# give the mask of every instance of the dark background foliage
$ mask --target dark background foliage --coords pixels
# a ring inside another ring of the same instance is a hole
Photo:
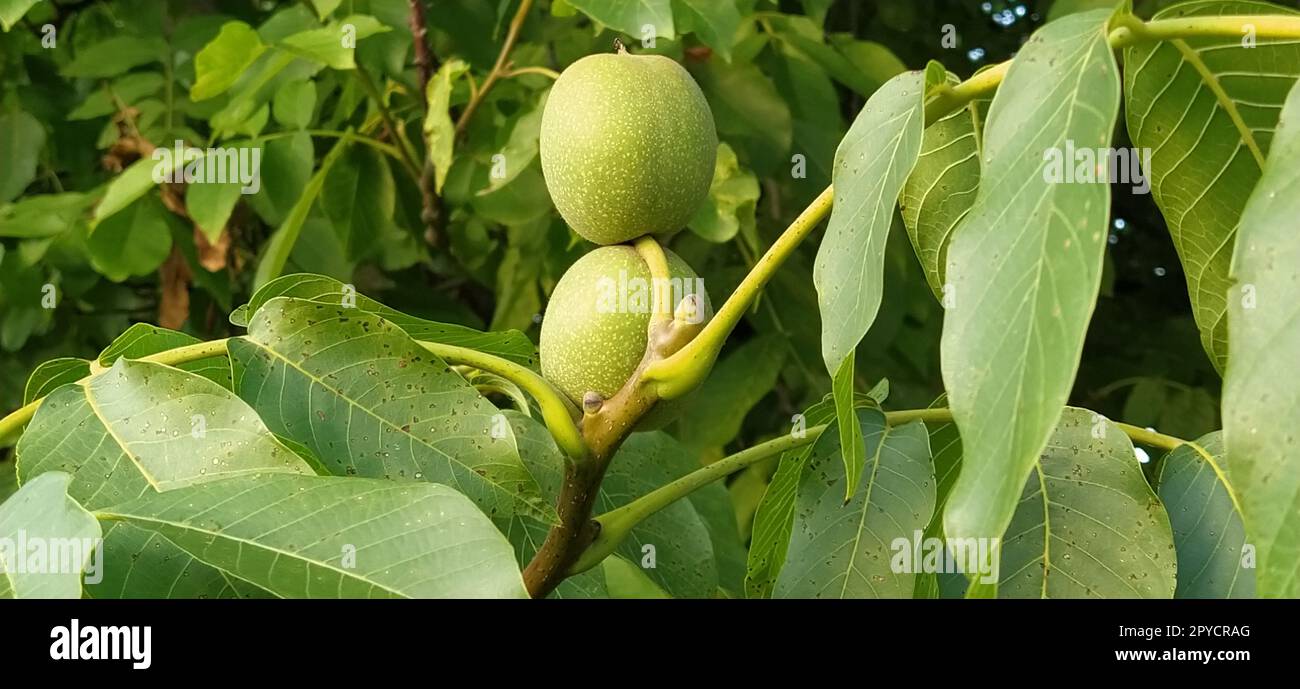
[[[654,50],[682,59],[709,95],[722,139],[736,151],[740,174],[753,174],[759,196],[731,198],[740,232],[719,242],[685,231],[672,244],[705,278],[715,303],[720,303],[761,252],[828,181],[834,147],[871,90],[899,70],[938,60],[962,77],[1012,56],[1024,39],[1055,12],[1105,3],[947,0],[740,0],[743,34],[730,65],[694,35],[662,42]],[[424,222],[419,184],[396,160],[356,146],[340,161],[337,175],[360,177],[358,199],[393,198],[365,230],[352,226],[327,202],[313,211],[286,269],[319,272],[356,284],[358,290],[413,314],[485,328],[525,330],[534,340],[547,294],[569,263],[589,248],[567,230],[552,209],[535,162],[496,190],[487,176],[493,153],[508,146],[550,81],[529,74],[502,82],[470,124],[449,175],[436,223]],[[95,195],[135,156],[127,144],[136,137],[162,146],[179,137],[199,146],[214,138],[211,120],[226,98],[191,102],[196,55],[230,19],[265,26],[310,27],[315,20],[306,2],[113,0],[43,3],[0,40],[0,137],[13,155],[34,157],[35,172],[15,199],[75,191]],[[0,410],[20,405],[25,378],[37,363],[58,356],[91,357],[134,321],[161,323],[205,339],[236,334],[227,314],[247,298],[264,244],[283,219],[283,198],[239,203],[214,243],[179,212],[108,243],[88,239],[84,218],[72,219],[62,231],[37,239],[5,236],[0,264]],[[1118,185],[1103,289],[1071,403],[1179,436],[1193,438],[1218,427],[1218,380],[1198,342],[1179,262],[1151,198]],[[678,434],[712,452],[749,444],[785,429],[791,415],[830,389],[820,360],[816,300],[811,278],[817,236],[784,268],[729,344],[706,399],[743,399],[753,406],[737,436],[719,439],[683,421]],[[938,351],[941,316],[898,221],[886,259],[886,303],[858,353],[859,387],[864,391],[888,377],[891,407],[926,407],[941,393]],[[373,14],[393,30],[361,41],[355,60],[377,87],[404,136],[422,151],[422,108],[404,0],[344,0],[344,9]],[[434,59],[463,58],[479,76],[491,68],[517,1],[438,0],[427,10]],[[585,16],[543,0],[524,25],[514,62],[560,69],[582,55],[609,49],[617,32],[597,29]],[[356,128],[385,143],[398,142],[355,72],[325,69],[312,75],[317,93],[308,130]],[[291,134],[268,147],[263,172],[293,181],[280,191],[291,202],[335,140],[311,135],[307,148],[290,146]],[[136,58],[104,44],[123,37],[137,43],[161,41],[165,59]],[[827,58],[803,44],[809,28],[825,32],[815,43],[852,66],[853,83]],[[15,113],[26,113],[40,126],[39,146],[23,145]],[[792,152],[807,153],[808,177],[795,180],[787,170]],[[155,88],[133,93],[124,78],[157,75]],[[53,284],[61,297],[55,310],[39,306],[44,285]],[[41,48],[41,26],[58,26],[58,48]],[[452,94],[453,114],[469,99],[463,83]],[[941,42],[947,24],[955,28],[956,47]],[[276,118],[261,133],[292,130]],[[1165,3],[1138,2],[1146,16]],[[174,201],[165,192],[149,203]]]

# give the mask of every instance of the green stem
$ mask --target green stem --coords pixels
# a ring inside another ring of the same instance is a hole
[[[703,467],[661,487],[621,507],[596,517],[601,529],[596,538],[569,570],[570,575],[581,573],[598,564],[618,547],[634,526],[661,509],[703,487],[751,465],[795,448],[814,442],[825,429],[826,424],[806,429],[801,436],[787,435],[759,444]]]
[[[269,133],[241,141],[251,145],[273,140],[292,137],[304,132],[312,137],[329,138],[341,138],[348,137],[354,141],[371,147],[378,151],[387,155],[414,174],[415,171],[410,169],[405,158],[399,148],[370,137],[345,131],[322,129],[304,129]]]
[[[1112,46],[1117,48],[1144,41],[1164,41],[1191,38],[1245,38],[1251,30],[1256,40],[1288,39],[1300,38],[1300,15],[1234,15],[1190,17],[1153,20],[1144,22],[1132,15],[1125,15],[1118,20],[1119,27],[1109,37]]]
[[[634,243],[634,248],[645,263],[651,275],[652,293],[652,329],[655,322],[661,323],[672,318],[673,308],[671,291],[668,287],[671,280],[671,274],[663,248],[653,236],[647,235],[637,239]]]
[[[142,358],[139,360],[173,366],[192,361],[225,354],[229,338],[202,342],[156,353]],[[44,398],[34,400],[0,420],[0,444],[21,430],[33,417]],[[77,382],[84,382],[106,370],[96,359],[90,363],[91,373]]]
[[[658,488],[622,506],[594,518],[600,525],[598,536],[574,563],[568,573],[573,575],[594,567],[617,548],[637,524],[665,507],[707,485],[752,465],[795,448],[813,443],[830,424],[807,428],[803,436],[786,435],[751,447],[706,466]],[[1115,423],[1134,442],[1168,451],[1186,443],[1196,449],[1215,467],[1213,460],[1194,443],[1127,424]],[[937,423],[951,422],[953,418],[949,408],[930,408],[884,412],[888,426],[897,426],[918,420]]]
[[[1116,19],[1115,28],[1107,37],[1112,48],[1118,49],[1141,42],[1168,41],[1189,38],[1245,38],[1247,27],[1253,28],[1255,40],[1300,39],[1300,15],[1236,15],[1193,17],[1144,21],[1133,15],[1124,15]],[[997,89],[1010,68],[1012,60],[1007,60],[977,74],[965,81],[953,86],[942,85],[936,88],[926,103],[926,122],[927,126],[973,101],[990,95]]]
[[[418,341],[419,345],[451,364],[463,364],[498,375],[513,382],[537,400],[546,426],[562,450],[574,460],[582,460],[589,454],[577,423],[581,416],[575,405],[544,378],[530,369],[515,363],[477,350],[451,345],[422,341]]]
[[[457,136],[464,134],[474,114],[497,82],[510,70],[509,57],[534,0],[522,0],[508,28],[506,37],[493,67],[480,87],[475,90],[466,106],[462,111],[455,125]]]
[[[1191,442],[1178,438],[1124,423],[1114,422],[1132,441],[1138,443],[1167,451],[1171,451],[1179,446]]]
[[[531,74],[545,76],[553,80],[559,79],[560,74],[554,70],[541,66],[530,66],[528,67],[516,68],[503,73],[500,78],[511,78],[523,75]]]
[[[395,140],[399,142],[397,149],[400,153],[405,167],[417,182],[420,178],[420,167],[416,164],[417,156],[413,148],[398,126],[376,85],[367,73],[358,65],[355,70],[359,81],[378,110],[387,128]]]
[[[658,398],[666,400],[678,398],[698,386],[708,374],[727,338],[774,273],[829,212],[833,201],[833,190],[829,186],[799,215],[768,250],[699,334],[676,353],[647,367],[641,376],[643,380],[654,385]]]

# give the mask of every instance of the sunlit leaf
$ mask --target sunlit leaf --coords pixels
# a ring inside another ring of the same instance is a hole
[[[1069,182],[1053,177],[1045,160],[1081,148],[1108,147],[1119,103],[1119,76],[1105,31],[1109,13],[1100,11],[1071,15],[1039,29],[1020,52],[993,100],[985,130],[983,172],[976,203],[957,229],[948,249],[946,275],[948,301],[941,346],[943,377],[963,445],[963,468],[946,506],[943,529],[949,538],[993,538],[1001,536],[1011,519],[1025,481],[1056,426],[1073,383],[1099,287],[1109,219],[1110,190],[1107,183]]]
[[[1260,597],[1300,597],[1300,487],[1300,391],[1295,384],[1300,362],[1300,299],[1296,298],[1300,277],[1300,236],[1294,231],[1300,208],[1300,88],[1293,88],[1287,98],[1264,172],[1244,209],[1232,266],[1234,286],[1228,294],[1230,351],[1223,392],[1224,442],[1230,459],[1228,477],[1240,496],[1248,542],[1257,548],[1257,590]]]

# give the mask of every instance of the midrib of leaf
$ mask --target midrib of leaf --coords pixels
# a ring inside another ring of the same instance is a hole
[[[1044,539],[1043,574],[1040,597],[1044,599],[1048,597],[1047,586],[1050,570],[1050,549],[1051,533],[1050,506],[1045,478],[1041,462],[1035,462],[1035,472],[1038,478],[1043,502],[1043,516],[1044,520],[1043,527],[1045,535]]]
[[[97,518],[167,526],[249,546],[254,549],[301,562],[307,565],[309,570],[314,567],[333,571],[349,579],[373,586],[402,598],[410,597],[384,584],[321,561],[308,559],[289,551],[277,548],[248,539],[231,535],[223,531],[200,528],[190,524],[167,519],[114,512],[109,509],[93,512]],[[334,506],[327,503],[324,507],[262,534],[264,536],[309,518]],[[239,576],[221,565],[204,560],[198,555],[178,545],[181,549],[226,575],[242,580]],[[280,503],[270,503],[227,526],[232,526]],[[245,492],[232,495],[224,501],[209,506],[208,511],[241,497],[254,488],[250,488]],[[366,520],[370,521],[402,511],[400,507]],[[360,493],[349,498],[359,500],[381,489],[377,488],[366,493]],[[265,588],[254,583],[259,588]]]
[[[1047,576],[1049,571],[1047,555],[1050,550],[1049,543],[1053,536],[1046,518],[1049,508],[1054,505],[1086,518],[1117,535],[1123,537],[1123,534],[1104,521],[1090,515],[1078,508],[1051,501],[1046,490],[1046,481],[1041,462],[1037,462],[1035,466],[1040,479],[1040,492],[1044,507],[1045,521],[1043,525],[1044,535],[1044,570],[1043,597],[1047,598]],[[1128,588],[1140,597],[1140,592],[1102,560],[1077,544],[1068,542],[1079,552],[1085,554]],[[1112,491],[1116,490],[1113,486],[1080,479],[1067,479],[1075,482]],[[1090,588],[1063,571],[1057,572],[1086,588]],[[1150,555],[1140,548],[1134,548],[1150,561]]]
[[[116,443],[120,447],[123,454],[127,456],[136,467],[139,473],[153,490],[158,491],[162,490],[140,459],[130,449],[128,445],[116,432],[94,399],[89,386],[89,380],[83,380],[78,383],[82,388],[87,404],[106,432]]]
[[[1262,169],[1265,157],[1255,140],[1253,133],[1242,119],[1234,101],[1228,96],[1218,78],[1201,59],[1198,52],[1194,50],[1182,39],[1177,39],[1172,42],[1187,63],[1191,64],[1215,97],[1218,104],[1227,114],[1254,158],[1258,167]],[[1193,203],[1185,213],[1195,206]],[[1175,130],[1171,129],[1171,138]]]
[[[358,409],[368,416],[377,420],[382,424],[409,438],[428,449],[478,476],[498,491],[510,497],[511,501],[518,502],[518,498],[506,488],[486,475],[480,474],[455,456],[447,453],[429,443],[425,440],[376,414],[339,390],[269,347],[249,339],[250,343],[267,352],[299,372],[309,380],[347,402],[350,409]],[[293,337],[302,332],[304,328],[288,337]],[[382,333],[371,333],[368,337],[378,336]]]
[[[1235,509],[1239,515],[1244,515],[1235,490],[1232,484],[1228,479],[1226,473],[1214,458],[1202,446],[1195,442],[1189,441],[1184,443],[1192,448],[1206,463],[1214,472],[1218,480],[1224,487]]]
[[[897,161],[897,153],[909,123],[915,118],[917,108],[911,108],[903,115],[904,123],[896,132],[895,136],[891,140],[892,145],[887,166],[882,178],[888,179],[895,169]],[[855,217],[861,215],[864,208],[868,207],[877,208],[881,202],[884,191],[884,184],[877,184],[874,197],[865,196],[857,208],[852,211],[849,217]],[[869,263],[863,259],[859,273],[858,283],[865,282],[865,276],[869,269]],[[862,290],[858,288],[855,292],[853,312],[857,312],[862,304]],[[880,153],[867,164],[874,164],[884,152],[883,146]],[[897,117],[890,119],[886,124],[891,124],[901,118]],[[863,248],[870,250],[870,245],[864,242]],[[845,356],[853,356],[852,347]],[[883,231],[888,232],[888,225]],[[829,370],[833,376],[835,371]],[[850,481],[850,489],[854,482]]]
[[[159,539],[177,550],[190,556],[195,561],[200,562],[216,571],[226,583],[228,587],[237,592],[239,587],[234,583],[237,581],[265,592],[278,599],[284,599],[278,592],[264,587],[240,577],[219,566],[200,559],[194,556],[161,533],[156,531],[149,531],[150,540],[146,544],[155,539]],[[167,593],[166,599],[174,599],[173,592],[180,581],[178,577],[172,584]],[[94,599],[93,590],[83,585],[83,596],[90,599]],[[132,562],[127,565],[127,573],[123,578],[130,580],[130,573],[135,569],[136,563]]]
[[[866,493],[864,497],[863,508],[860,513],[859,522],[849,556],[848,569],[842,583],[839,599],[845,599],[847,588],[850,578],[847,573],[856,571],[856,557],[867,515],[871,506],[870,498],[875,482],[886,440],[892,427],[886,424],[881,433],[873,458],[873,467],[865,488]],[[875,597],[876,590],[869,577],[864,578]],[[855,414],[854,423],[858,422]]]
[[[1207,461],[1197,468],[1197,477],[1208,465],[1220,480],[1232,501],[1239,518],[1241,512],[1227,483],[1222,481],[1222,475],[1212,462]],[[1212,564],[1212,558],[1207,558],[1195,575],[1190,577],[1184,577],[1185,572],[1179,572],[1179,581],[1188,580],[1196,583]],[[1228,529],[1220,527],[1213,551],[1218,552],[1228,534]],[[1242,567],[1233,568],[1233,575],[1227,589],[1233,592],[1240,576]],[[1201,511],[1196,518],[1199,525],[1205,518],[1210,501],[1201,504]],[[1182,502],[1195,485],[1195,478],[1188,481],[1183,493],[1178,502]],[[1209,455],[1202,450],[1197,444],[1189,442],[1185,444],[1190,446],[1200,455],[1202,459],[1209,460]],[[1162,462],[1158,484],[1163,483],[1166,464]]]
[[[1069,62],[1082,64],[1074,68],[1076,80],[1068,99],[1069,113],[1059,135],[1055,137],[1058,142],[1070,128],[1078,102],[1083,75],[1091,68],[1092,43],[1081,43]],[[1038,331],[1037,321],[1030,316],[1028,327],[1028,332],[1024,340],[1024,347],[1016,373],[1015,409],[1021,408],[1023,403],[1024,381],[1029,369],[1023,364],[1027,359],[1030,346],[1037,341],[1035,335]],[[1042,286],[1042,272],[1047,260],[1037,260],[1032,286],[1026,289],[1025,297],[1017,308],[1017,316],[1021,307],[1030,304],[1037,304]],[[1047,242],[1051,232],[1043,231],[1039,233],[1039,259],[1047,256]],[[1039,210],[1049,198],[1054,199],[1053,186],[1048,184],[1035,206]],[[976,303],[981,304],[995,282],[991,280],[984,285],[984,290],[977,296]],[[994,222],[1000,221],[1009,211],[1012,204],[1004,204]],[[1047,427],[1041,442],[1045,443],[1050,437],[1056,421]],[[996,468],[987,463],[981,463],[979,471],[982,476],[988,470]],[[1071,222],[1066,219],[1063,226],[1078,238]],[[1032,182],[1032,178],[1023,183],[1015,192],[1017,196]],[[1010,336],[1012,328],[1004,328],[1002,337],[1003,341]],[[1057,106],[1055,113],[1067,106],[1063,98]],[[1022,223],[1022,236],[1030,226]],[[1060,213],[1052,202],[1053,216]],[[1064,408],[1056,414],[1058,422]],[[1097,285],[1092,285],[1094,299]],[[1007,385],[1012,381],[1008,377]]]
[[[338,568],[321,561],[312,560],[297,555],[292,552],[264,545],[248,539],[232,536],[221,532],[202,529],[179,522],[169,520],[101,511],[96,513],[96,517],[111,520],[117,519],[134,522],[166,526],[214,537],[248,546],[262,551],[305,563],[311,568],[321,568],[333,571],[343,575],[347,578],[361,582],[389,592],[398,597],[410,598],[404,594],[376,581],[364,577],[351,574],[346,570]],[[204,560],[204,562],[226,574],[240,578],[232,572],[217,564]]]

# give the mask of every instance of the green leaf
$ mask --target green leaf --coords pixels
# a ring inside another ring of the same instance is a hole
[[[119,282],[133,276],[147,275],[157,269],[170,254],[173,238],[169,226],[173,222],[168,212],[156,197],[146,197],[137,200],[118,213],[99,223],[87,240],[91,263],[96,270],[111,280]]]
[[[866,460],[866,449],[860,423],[855,423],[854,400],[855,364],[854,357],[851,352],[835,373],[832,385],[832,393],[835,406],[840,447],[849,449],[840,453],[843,459],[847,478],[844,500],[849,501],[856,491]]]
[[[132,501],[96,511],[98,518],[122,522],[158,533],[200,561],[283,598],[383,598],[404,597],[439,598],[526,598],[518,566],[507,542],[484,515],[465,497],[443,485],[348,478],[266,474],[225,479],[202,485],[146,495]]]
[[[73,476],[69,493],[91,509],[135,498],[151,491],[167,490],[228,476],[274,472],[311,473],[305,464],[273,438],[252,409],[226,389],[206,378],[156,363],[119,359],[108,371],[79,383],[58,388],[41,404],[17,447],[19,477],[25,482],[47,471],[65,471]]]
[[[756,205],[761,192],[757,178],[752,171],[742,168],[733,149],[725,142],[721,142],[718,147],[714,175],[708,196],[687,226],[698,235],[712,242],[723,243],[731,240],[743,229],[748,233],[754,233],[756,225]]]
[[[94,551],[101,534],[100,525],[90,513],[68,495],[69,474],[52,472],[27,482],[0,506],[0,539],[9,546],[0,550],[0,598],[45,598],[75,599],[81,597],[81,573],[92,565]],[[19,542],[27,545],[26,549],[19,551]],[[97,563],[102,566],[102,556]],[[40,562],[32,561],[39,556]]]
[[[94,583],[86,582],[83,591],[86,598],[101,599],[193,599],[216,598],[274,598],[272,593],[195,558],[160,533],[122,521],[110,521],[104,527],[103,541],[100,546],[104,561],[113,564],[103,572],[102,580]]]
[[[4,460],[0,460],[0,505],[19,489],[16,468],[16,462],[12,458]]]
[[[300,32],[287,37],[280,42],[279,46],[295,54],[324,64],[336,70],[349,70],[355,68],[354,53],[356,42],[373,35],[392,30],[373,17],[365,15],[351,15],[326,27]]]
[[[143,323],[135,323],[112,341],[97,357],[98,364],[108,369],[120,358],[137,359],[168,350],[199,343],[199,339],[185,333]],[[224,356],[219,355],[178,364],[176,368],[196,374],[213,381],[227,389],[232,388],[229,360]]]
[[[799,483],[792,536],[774,592],[778,598],[912,598],[917,570],[899,571],[893,566],[898,541],[904,541],[909,555],[916,535],[929,521],[935,506],[934,477],[926,428],[920,421],[890,428],[880,410],[861,410],[852,422],[860,423],[869,451],[865,477],[847,504],[843,498],[846,483],[838,433],[824,432],[814,444],[807,467]]]
[[[224,106],[210,117],[211,128],[223,136],[245,131],[249,136],[256,136],[265,124],[267,115],[266,105],[273,97],[277,89],[283,84],[309,77],[321,69],[320,65],[298,57],[286,51],[272,50],[264,53],[233,86],[234,91]],[[268,167],[264,160],[264,168]]]
[[[719,587],[731,595],[743,594],[743,584],[746,571],[747,551],[741,539],[734,506],[729,492],[721,482],[714,482],[697,490],[688,497],[692,506],[703,521],[708,530],[718,572]]]
[[[330,15],[342,4],[342,0],[311,0],[311,4],[315,8],[318,18],[323,20]]]
[[[191,218],[211,245],[217,243],[231,215],[241,196],[241,184],[237,182],[231,183],[210,183],[187,185],[185,194],[186,208]]]
[[[0,25],[3,25],[3,30],[7,32],[22,19],[27,12],[41,0],[0,0]]]
[[[308,182],[280,226],[271,237],[258,264],[253,283],[255,288],[260,288],[273,279],[280,276],[298,239],[304,224],[324,185],[325,180],[334,164],[351,143],[351,136],[344,135],[323,159],[320,166]],[[307,137],[304,132],[296,136]]]
[[[1150,150],[1150,188],[1165,219],[1184,268],[1194,316],[1201,333],[1202,344],[1217,369],[1223,370],[1228,354],[1227,307],[1234,238],[1250,191],[1257,184],[1287,92],[1300,74],[1300,45],[1293,40],[1257,42],[1247,46],[1241,36],[1214,38],[1195,38],[1136,44],[1125,51],[1125,96],[1128,133],[1137,147]],[[1238,0],[1201,0],[1167,8],[1153,16],[1157,19],[1203,16],[1264,14],[1300,16],[1296,11],[1268,3]]]
[[[1169,518],[1144,476],[1128,437],[1113,423],[1087,409],[1067,408],[1039,460],[1034,463],[1002,545],[998,587],[999,598],[1169,598],[1174,594],[1177,563]],[[950,549],[954,536],[948,534]]]
[[[813,446],[813,442],[782,453],[776,473],[772,478],[755,513],[745,579],[745,593],[747,598],[765,598],[770,596],[785,558],[792,531],[797,490]],[[803,432],[814,426],[830,423],[836,419],[833,401],[824,400],[808,408],[803,415],[803,427],[796,427],[795,431]]]
[[[711,108],[720,139],[725,139],[738,149],[741,159],[761,177],[774,175],[780,167],[788,164],[793,132],[790,108],[769,78],[756,65],[728,65],[720,61],[712,60],[700,65],[689,65]]]
[[[37,239],[55,237],[66,233],[81,221],[83,215],[94,199],[92,195],[73,192],[27,196],[13,203],[0,208],[0,237],[9,237],[23,239]]]
[[[608,587],[609,597],[621,599],[668,599],[673,598],[650,578],[641,567],[618,555],[612,555],[601,562],[601,571]]]
[[[477,195],[482,196],[493,192],[507,185],[517,177],[520,173],[529,168],[538,155],[541,119],[549,94],[549,89],[540,95],[535,103],[515,120],[504,146],[493,155],[493,172],[486,187],[478,191]],[[503,174],[497,175],[497,155],[502,156]]]
[[[675,598],[708,598],[713,596],[719,585],[718,566],[708,525],[697,510],[693,500],[679,500],[637,524],[616,551],[640,568],[653,581]],[[621,506],[698,468],[698,464],[690,454],[670,436],[662,432],[632,433],[612,459],[595,506],[595,513],[604,513]]]
[[[91,221],[92,236],[98,224],[122,211],[141,198],[158,184],[157,179],[164,178],[172,168],[168,161],[156,160],[152,157],[145,157],[137,160],[110,181],[102,197],[98,202],[94,210]]]
[[[731,61],[731,50],[741,23],[741,17],[733,0],[672,0],[671,7],[674,20],[678,25],[674,29],[680,33],[695,32],[702,41],[720,55],[724,60]]]
[[[594,20],[615,30],[640,39],[645,37],[645,27],[652,27],[654,39],[672,40],[675,34],[673,11],[670,0],[567,0],[569,4],[576,8]]]
[[[677,426],[675,435],[684,445],[697,451],[724,446],[737,436],[748,412],[773,389],[786,356],[788,343],[779,335],[767,334],[746,342],[721,360],[699,389],[686,398]]]
[[[1300,336],[1300,238],[1295,231],[1295,220],[1300,212],[1300,88],[1293,88],[1286,101],[1263,175],[1244,209],[1232,266],[1233,289],[1228,293],[1230,352],[1223,393],[1224,440],[1231,463],[1228,476],[1239,495],[1249,541],[1257,550],[1257,590],[1260,597],[1300,597],[1300,526],[1295,517],[1300,507],[1300,439],[1295,431],[1300,414],[1300,394],[1295,384]]]
[[[878,81],[872,78],[874,70],[863,69],[834,47],[823,42],[823,30],[812,20],[803,17],[783,15],[772,17],[768,22],[777,29],[775,37],[822,68],[826,73],[864,98],[872,95],[893,73]],[[885,48],[885,54],[892,56]]]
[[[195,79],[190,91],[190,98],[194,101],[201,101],[224,93],[246,72],[266,49],[257,33],[248,24],[238,21],[224,23],[218,35],[200,50],[194,58]]]
[[[29,377],[25,388],[23,400],[24,405],[49,394],[62,385],[75,382],[89,375],[89,361],[79,358],[54,358],[46,361],[36,367]]]
[[[287,129],[302,129],[307,127],[311,122],[317,99],[316,82],[305,79],[290,82],[277,91],[273,99],[273,113],[275,120]]]
[[[959,474],[962,451],[961,440],[956,424],[951,422],[926,422],[936,482],[936,506],[932,517],[923,534],[924,538],[943,538],[943,512],[952,488]],[[916,598],[961,598],[967,584],[966,577],[960,572],[928,572],[917,577]],[[929,408],[944,408],[947,404],[947,396],[940,396]]]
[[[537,370],[537,349],[523,332],[517,331],[485,332],[459,325],[436,322],[412,316],[390,308],[368,297],[357,293],[354,287],[325,276],[308,274],[292,274],[273,280],[254,293],[246,309],[252,314],[275,297],[292,297],[335,305],[354,305],[360,312],[378,315],[403,330],[413,339],[460,346],[495,355]]]
[[[423,129],[435,175],[435,190],[440,195],[452,162],[455,137],[455,125],[448,112],[453,83],[461,75],[468,71],[469,67],[463,60],[451,59],[443,64],[427,85],[427,114]]]
[[[1178,563],[1176,598],[1254,598],[1255,572],[1243,564],[1246,537],[1241,515],[1227,478],[1228,458],[1223,448],[1222,433],[1216,432],[1198,439],[1195,444],[1183,444],[1161,459],[1156,489],[1169,515]]]
[[[326,177],[320,196],[321,208],[329,218],[351,258],[361,258],[378,249],[376,238],[383,237],[391,227],[396,201],[396,193],[392,174],[383,155],[369,147],[356,146],[343,155],[341,164],[334,166]]]
[[[980,180],[980,130],[977,103],[973,102],[929,126],[925,131],[920,156],[902,191],[900,205],[904,222],[927,281],[937,299],[943,300],[945,264],[948,246],[954,231],[975,202]],[[938,71],[945,78],[936,85],[934,78],[927,78],[927,91],[943,83],[955,84],[959,79],[950,73]]]
[[[1106,183],[1054,183],[1044,163],[1046,153],[1109,145],[1119,100],[1119,76],[1106,34],[1107,12],[1076,14],[1041,27],[1021,50],[993,101],[985,130],[983,174],[977,200],[950,242],[947,264],[948,302],[941,347],[943,376],[963,444],[963,467],[945,510],[944,529],[948,538],[998,538],[1007,527],[1024,484],[1059,419],[1078,368],[1084,337],[1096,301],[1107,237],[1110,191]]]
[[[120,76],[134,67],[164,60],[168,56],[169,50],[166,41],[159,37],[150,37],[135,35],[119,35],[90,45],[77,51],[75,58],[61,69],[63,75],[68,77],[95,78],[108,78]]]
[[[541,499],[539,488],[519,457],[514,436],[501,413],[441,360],[419,347],[405,332],[379,317],[356,309],[279,296],[260,307],[250,321],[248,337],[230,341],[229,349],[238,393],[256,409],[272,431],[304,444],[335,474],[445,483],[468,495],[490,516],[506,516],[520,511],[552,523],[555,519],[553,508]]]
[[[305,203],[308,211],[315,197],[307,194],[312,177],[315,153],[311,136],[304,132],[296,132],[291,136],[267,141],[262,150],[259,178],[261,188],[247,199],[249,205],[268,225],[281,226]],[[350,140],[345,136],[336,142],[331,152],[345,147]],[[333,159],[327,154],[321,165]]]
[[[29,113],[19,110],[0,114],[0,203],[5,203],[19,196],[34,179],[40,154],[44,146],[46,135],[45,130],[37,119]]]
[[[907,70],[907,67],[889,47],[875,41],[855,40],[851,34],[834,34],[830,38],[836,49],[842,53],[856,71],[870,80],[868,95],[895,76]]]
[[[1052,0],[1047,16],[1049,22],[1071,14],[1100,9],[1114,9],[1120,0]]]
[[[924,126],[924,73],[910,72],[895,77],[872,96],[859,114],[836,153],[834,168],[834,204],[826,234],[818,250],[814,273],[822,319],[822,353],[828,373],[836,375],[875,319],[883,293],[884,251],[898,196],[920,153]]]
[[[80,105],[67,115],[66,119],[70,121],[92,119],[111,115],[117,111],[119,103],[126,105],[136,105],[144,99],[157,95],[166,82],[163,75],[156,72],[133,72],[114,79],[112,83],[91,91]]]

